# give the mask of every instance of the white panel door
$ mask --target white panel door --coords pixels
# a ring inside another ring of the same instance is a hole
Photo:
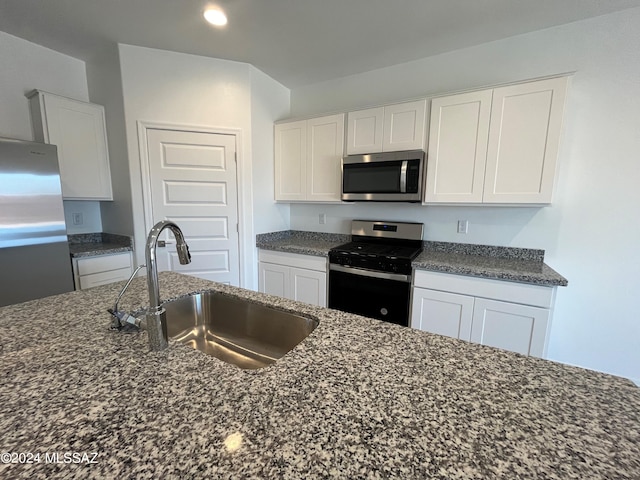
[[[373,153],[382,152],[383,142],[383,129],[384,107],[377,107],[348,113],[347,144],[347,155]]]
[[[326,201],[339,202],[341,198],[341,160],[344,150],[344,114],[333,115],[307,120],[307,192],[306,199],[313,201]]]
[[[426,181],[425,202],[444,203],[482,203],[487,151],[487,144],[491,111],[492,90],[487,90],[432,99],[428,154],[428,164]]]
[[[424,149],[425,129],[426,99],[417,101],[390,105],[384,107],[383,142],[383,152],[420,149]]]
[[[568,77],[552,79],[498,88],[494,90],[488,146],[485,184],[483,202],[488,203],[551,203],[553,190]]]
[[[237,182],[236,173],[236,137],[232,135],[159,129],[149,128],[147,132],[152,219],[153,223],[166,219],[174,221],[183,231],[193,259],[190,264],[180,265],[175,248],[175,240],[169,230],[164,231],[161,240],[167,241],[167,246],[158,250],[158,270],[170,270],[232,285],[239,285],[239,252]]]
[[[471,341],[531,356],[544,357],[544,348],[548,323],[550,315],[550,310],[541,308],[498,301],[476,298],[475,302],[471,335]]]
[[[471,336],[471,329],[473,313],[474,297],[414,287],[413,291],[411,327],[420,330],[469,341]]]

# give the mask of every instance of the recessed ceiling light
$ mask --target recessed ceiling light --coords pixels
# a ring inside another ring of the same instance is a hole
[[[227,18],[225,14],[219,9],[212,9],[205,10],[204,16],[207,21],[213,25],[218,26],[223,26],[227,24]]]

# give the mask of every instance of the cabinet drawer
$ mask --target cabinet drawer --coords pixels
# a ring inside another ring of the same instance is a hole
[[[124,254],[104,255],[88,258],[81,258],[77,260],[78,270],[78,274],[81,276],[104,272],[126,268],[130,270],[131,266],[131,257],[130,253],[122,253]]]
[[[488,279],[444,273],[416,270],[414,277],[414,286],[423,288],[497,300],[545,308],[550,308],[554,300],[555,288],[507,281]]]
[[[327,272],[327,257],[316,256],[266,250],[259,249],[259,261],[263,262],[313,270],[323,272]]]
[[[81,276],[79,279],[80,289],[84,289],[107,284],[128,279],[131,274],[131,270],[130,267],[120,269],[97,273]]]

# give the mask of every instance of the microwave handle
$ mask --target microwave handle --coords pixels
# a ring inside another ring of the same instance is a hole
[[[409,161],[406,160],[402,161],[400,179],[400,192],[402,193],[406,193],[407,181],[407,172],[408,162]]]

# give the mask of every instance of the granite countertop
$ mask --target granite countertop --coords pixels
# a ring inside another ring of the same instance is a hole
[[[640,389],[625,379],[521,355],[173,273],[160,274],[162,299],[210,287],[224,295],[234,295],[317,318],[320,324],[312,334],[282,359],[264,369],[245,371],[183,345],[173,343],[163,352],[148,352],[146,333],[124,334],[110,331],[107,310],[123,282],[0,308],[0,452],[33,453],[86,453],[95,464],[52,463],[0,464],[0,478],[199,478],[314,479],[318,478],[479,479],[640,479]],[[120,305],[129,310],[147,303],[145,279],[136,279]]]
[[[256,236],[256,247],[262,249],[316,256],[328,256],[329,250],[340,245],[350,241],[351,236],[343,234],[324,233],[301,231],[282,231],[264,234],[260,234]]]
[[[568,286],[568,280],[544,263],[544,250],[449,243],[441,242],[424,242],[424,251],[414,260],[413,265],[415,269],[480,277],[484,278],[502,280],[546,286]]]
[[[423,251],[412,263],[414,269],[472,276],[547,286],[568,286],[568,280],[544,263],[544,251],[536,249],[504,247],[443,242],[423,241]],[[350,235],[299,231],[284,231],[256,235],[256,246],[261,249],[320,256],[327,256],[330,249],[343,243],[350,241]]]
[[[74,234],[68,235],[69,249],[72,258],[89,257],[93,256],[119,253],[132,251],[133,247],[132,238],[128,236],[106,233],[79,234]]]

